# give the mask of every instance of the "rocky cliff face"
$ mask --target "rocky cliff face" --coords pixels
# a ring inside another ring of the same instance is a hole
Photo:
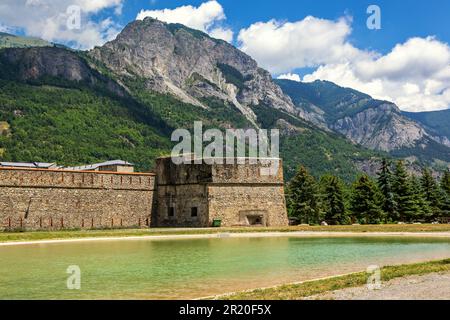
[[[90,67],[87,62],[76,53],[62,48],[50,47],[35,47],[31,48],[13,48],[0,51],[0,62],[1,72],[0,77],[6,79],[12,79],[22,81],[32,81],[47,78],[64,79],[65,81],[78,82],[82,82],[92,86],[102,86],[120,96],[124,96],[126,92],[123,88],[112,80],[103,76],[95,70]]]
[[[177,24],[169,24],[150,18],[141,21],[136,21],[128,25],[115,40],[94,49],[89,53],[91,57],[103,63],[118,76],[124,79],[128,77],[143,79],[147,88],[162,93],[169,93],[184,101],[204,108],[208,108],[205,98],[217,98],[234,104],[251,122],[256,123],[256,116],[250,106],[264,104],[294,113],[295,109],[292,102],[272,80],[271,75],[266,71],[258,67],[257,63],[250,57],[226,42],[211,38],[202,32]]]
[[[447,137],[438,136],[419,123],[403,115],[396,105],[388,102],[376,100],[365,94],[349,88],[343,88],[333,83],[325,81],[316,81],[312,83],[302,83],[286,80],[276,81],[286,94],[290,96],[294,102],[300,116],[317,125],[342,134],[352,141],[371,149],[389,152],[407,149],[423,149],[430,143],[434,148],[436,142],[445,146],[449,146]],[[445,159],[450,160],[450,149],[449,154]]]
[[[400,111],[395,105],[388,103],[384,103],[373,108],[366,109],[351,116],[347,116],[337,120],[330,128],[343,134],[352,141],[373,149],[385,151],[390,151],[403,148],[412,148],[427,135],[425,129],[413,121],[401,116]]]
[[[9,49],[1,52],[0,56],[3,62],[7,64],[10,69],[15,69],[14,76],[22,80],[35,80],[45,76],[61,77],[70,81],[82,81],[93,82],[95,78],[88,65],[75,54],[69,51],[56,48],[31,48],[29,49]]]
[[[421,124],[426,130],[432,134],[435,141],[450,147],[450,125],[449,127],[450,119],[450,109],[438,111],[428,112],[420,112],[416,113],[408,112],[402,112],[403,115]]]

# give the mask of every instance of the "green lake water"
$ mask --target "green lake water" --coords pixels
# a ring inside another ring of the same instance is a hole
[[[450,258],[450,241],[445,239],[397,238],[309,238],[281,237],[277,238],[224,238],[185,240],[148,240],[102,241],[40,244],[9,246],[0,246],[0,299],[189,299],[248,289],[275,285],[356,271],[366,270],[369,265],[387,265]],[[81,273],[81,290],[67,290],[67,268],[72,265],[80,266]]]

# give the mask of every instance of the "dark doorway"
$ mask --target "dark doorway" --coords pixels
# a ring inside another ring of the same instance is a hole
[[[170,218],[174,218],[175,216],[175,208],[173,207],[169,207],[168,210],[168,217]]]
[[[244,211],[240,211],[239,216],[239,220],[241,225],[246,226],[267,226],[267,218],[268,214],[267,211],[257,210],[246,210]]]
[[[251,215],[252,216],[247,216],[248,223],[252,226],[263,225],[263,216],[259,216]]]

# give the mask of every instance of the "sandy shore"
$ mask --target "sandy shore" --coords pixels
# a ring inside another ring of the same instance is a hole
[[[318,237],[340,238],[351,237],[399,237],[422,238],[450,238],[450,232],[327,232],[302,231],[298,232],[257,232],[235,233],[196,234],[194,235],[162,235],[110,237],[77,238],[69,239],[53,239],[49,240],[21,241],[1,242],[0,247],[9,246],[31,245],[42,244],[62,243],[112,241],[121,241],[164,240],[203,239],[226,238],[256,238],[279,237],[303,237],[307,238]]]

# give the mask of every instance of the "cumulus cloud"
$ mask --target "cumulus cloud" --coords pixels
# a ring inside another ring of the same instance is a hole
[[[174,9],[150,10],[141,10],[137,16],[136,20],[142,20],[146,17],[152,17],[168,23],[180,23],[192,28],[200,30],[209,34],[213,37],[225,40],[226,41],[231,42],[233,38],[233,31],[228,28],[224,28],[221,24],[226,18],[223,7],[215,0],[202,3],[198,8],[191,5],[180,6]]]
[[[292,72],[305,67],[317,69],[313,72],[304,76],[302,81],[327,80],[346,87],[351,87],[371,95],[375,98],[393,101],[403,110],[416,111],[427,111],[445,109],[450,107],[450,46],[433,37],[421,38],[412,38],[403,43],[398,44],[388,53],[384,55],[376,52],[359,49],[352,44],[349,39],[351,35],[351,18],[345,17],[334,21],[310,17],[296,22],[283,22],[272,20],[265,22],[257,22],[239,32],[238,41],[241,49],[252,56],[263,66],[274,74],[281,74],[280,78],[298,81],[300,77]]]
[[[227,28],[218,27],[213,29],[212,29],[208,32],[211,37],[224,40],[228,42],[232,42],[233,40],[233,32],[232,30]]]
[[[450,57],[450,53],[448,45],[438,41],[432,37],[426,38],[412,38],[405,43],[396,45],[390,53],[375,60],[363,61],[356,63],[356,70],[359,77],[366,80],[369,79],[382,77],[393,80],[403,81],[424,79],[432,76],[449,66]]]
[[[425,38],[413,38],[395,46],[389,54],[375,58],[358,60],[347,63],[321,65],[314,73],[304,76],[303,81],[313,81],[319,79],[333,81],[343,86],[350,87],[367,93],[376,98],[395,102],[401,109],[411,111],[429,111],[447,109],[450,105],[450,47],[432,37]]]
[[[120,26],[114,23],[110,17],[100,21],[93,21],[92,15],[99,13],[103,10],[110,9],[114,11],[114,14],[120,14],[124,0],[61,0],[57,1],[49,0],[3,0],[0,4],[0,20],[7,28],[21,30],[27,35],[41,38],[48,41],[66,44],[78,49],[88,49],[112,39],[120,30]],[[80,9],[80,22],[79,27],[73,27],[68,23],[73,17],[73,11],[67,10],[71,7]]]
[[[333,63],[353,60],[365,56],[370,56],[371,53],[357,49],[347,42],[347,38],[351,33],[351,19],[347,17],[332,21],[309,16],[302,20],[295,22],[282,22],[275,20],[264,22],[258,22],[239,32],[238,41],[240,49],[253,57],[264,67],[275,73],[285,73],[299,67],[313,67],[326,63]]]
[[[277,79],[285,79],[294,81],[301,82],[301,78],[300,75],[293,73],[288,73],[286,74],[282,74],[277,77]]]

